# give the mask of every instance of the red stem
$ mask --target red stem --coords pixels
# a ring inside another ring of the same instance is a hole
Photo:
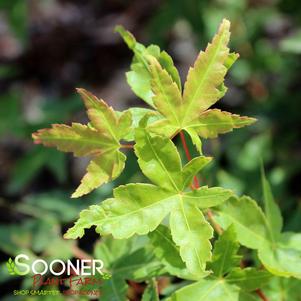
[[[182,132],[184,131],[180,131],[180,136],[183,147],[188,161],[191,161],[192,158],[191,157],[188,146],[187,145],[184,133]],[[201,187],[200,186],[197,176],[194,176],[193,181],[192,189],[197,188]]]
[[[220,235],[223,233],[223,229],[220,226],[220,225],[215,222],[213,214],[211,210],[209,209],[208,208],[207,214],[208,218],[213,226],[216,232]]]
[[[121,148],[133,149],[134,146],[131,144],[121,144]]]
[[[261,299],[264,301],[269,301],[267,297],[265,295],[262,290],[258,289],[256,291],[257,294],[260,298]]]
[[[188,161],[191,161],[192,158],[191,157],[186,141],[184,133],[181,131],[180,130],[180,135],[184,150],[185,150],[185,153]]]

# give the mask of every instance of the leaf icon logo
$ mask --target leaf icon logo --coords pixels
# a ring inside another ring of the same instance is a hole
[[[11,259],[13,258],[8,258],[10,259],[6,262],[6,266],[9,274],[12,275],[20,275],[22,274],[17,268],[15,265],[15,262]]]

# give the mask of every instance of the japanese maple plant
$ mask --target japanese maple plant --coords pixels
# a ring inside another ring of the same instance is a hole
[[[121,112],[116,111],[105,102],[84,89],[77,89],[84,102],[90,122],[86,124],[74,123],[70,125],[55,124],[49,129],[42,129],[32,135],[35,143],[56,148],[61,151],[71,152],[76,156],[89,156],[91,160],[79,186],[72,195],[73,199],[79,197],[118,177],[125,167],[127,152],[134,151],[140,168],[148,183],[131,183],[114,188],[112,197],[82,211],[78,219],[65,235],[65,239],[77,239],[84,235],[85,230],[93,226],[102,237],[102,241],[110,246],[119,241],[124,243],[140,236],[144,236],[147,246],[145,250],[154,255],[151,261],[139,263],[146,266],[156,263],[156,267],[136,278],[134,272],[123,278],[112,271],[111,287],[104,284],[103,300],[127,300],[127,281],[144,281],[148,283],[141,300],[171,300],[183,301],[218,300],[233,301],[270,300],[269,285],[274,281],[295,281],[294,278],[301,278],[301,234],[282,232],[282,219],[280,211],[273,198],[269,184],[262,171],[263,209],[249,196],[238,197],[230,190],[219,187],[199,186],[198,173],[213,160],[202,153],[202,139],[215,138],[219,135],[255,123],[255,118],[236,115],[216,109],[210,109],[227,91],[224,81],[227,72],[239,55],[229,51],[230,21],[223,20],[217,33],[204,51],[200,52],[193,66],[189,70],[183,89],[179,75],[171,57],[155,45],[145,46],[137,42],[133,35],[120,26],[116,28],[134,55],[130,71],[126,73],[127,81],[135,94],[149,105],[149,109],[134,107]],[[179,134],[188,162],[183,164],[177,147],[172,140]],[[162,288],[158,283],[162,277],[179,280],[175,284]],[[186,143],[186,138],[190,138],[199,156],[192,158]],[[246,262],[241,254],[253,253],[253,260]],[[114,261],[113,257],[109,264],[114,265]]]

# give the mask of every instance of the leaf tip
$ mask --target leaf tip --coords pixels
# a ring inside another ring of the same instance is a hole
[[[212,161],[213,159],[213,157],[209,156],[207,157],[206,157],[208,161],[208,163]]]
[[[31,136],[34,141],[34,144],[41,144],[42,142],[40,138],[39,137],[39,131],[32,133]]]
[[[83,88],[76,88],[77,93],[80,94],[83,98],[87,95],[85,94],[89,94],[89,92]]]
[[[135,46],[136,40],[132,33],[131,33],[127,30],[121,25],[116,25],[114,29],[114,33],[115,32],[119,33],[121,37],[122,37],[124,41],[128,46],[131,50]]]
[[[80,94],[84,92],[84,89],[82,88],[77,88],[79,87],[75,88],[76,92]]]
[[[114,27],[114,32],[117,33],[121,34],[122,32],[126,31],[124,27],[121,25],[119,24]]]
[[[67,240],[71,239],[75,239],[80,238],[84,235],[84,230],[80,231],[83,233],[79,233],[75,231],[74,232],[74,228],[76,224],[74,226],[68,229],[66,233],[63,234],[63,238]]]
[[[253,123],[257,122],[257,119],[252,117],[246,117],[248,121],[248,125],[255,124]]]
[[[77,192],[76,190],[74,193],[72,193],[70,197],[74,199],[75,198],[81,197],[80,196]]]
[[[221,23],[220,30],[229,30],[230,28],[231,23],[230,22],[228,19],[224,18],[223,19]]]
[[[84,188],[83,185],[84,187],[83,182],[83,178],[81,182],[81,183],[77,188],[71,195],[71,198],[75,199],[76,198],[83,197],[81,196],[85,195],[91,191],[92,190],[86,190],[82,188]]]
[[[63,236],[63,238],[67,240],[68,239],[73,239],[71,236],[68,232],[70,231],[68,230]]]

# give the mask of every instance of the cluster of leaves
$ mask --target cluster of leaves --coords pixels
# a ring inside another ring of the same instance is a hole
[[[212,159],[203,156],[201,138],[213,138],[237,128],[252,124],[255,120],[215,109],[208,109],[226,93],[224,78],[228,70],[239,56],[228,49],[230,22],[224,19],[217,33],[204,52],[200,52],[193,67],[189,71],[182,93],[180,78],[171,58],[166,52],[153,45],[146,47],[136,41],[132,35],[121,27],[116,28],[134,54],[131,71],[127,73],[127,80],[135,94],[150,105],[151,109],[132,108],[123,112],[118,112],[84,89],[78,89],[86,107],[90,121],[86,126],[75,122],[71,126],[56,124],[50,129],[42,129],[32,135],[36,143],[54,147],[62,151],[71,152],[76,156],[91,156],[86,175],[72,196],[78,197],[88,193],[101,185],[117,178],[124,168],[126,157],[121,149],[133,148],[141,171],[152,183],[133,183],[116,187],[113,192],[113,197],[82,211],[78,220],[65,234],[65,238],[75,239],[83,236],[86,229],[96,225],[96,231],[103,236],[111,235],[120,242],[107,237],[100,245],[97,255],[104,259],[113,276],[102,288],[107,299],[125,300],[127,291],[125,280],[150,281],[142,300],[158,300],[158,292],[153,277],[168,274],[194,282],[168,295],[166,300],[220,300],[226,296],[228,300],[257,300],[253,292],[269,282],[273,274],[279,276],[301,278],[298,260],[301,250],[299,234],[281,233],[282,221],[279,210],[273,199],[269,186],[263,174],[265,215],[255,201],[247,197],[238,198],[229,190],[223,188],[191,185],[193,179]],[[177,148],[171,138],[183,131],[187,132],[198,151],[199,155],[183,165]],[[261,270],[257,267],[239,268],[238,244],[258,251],[258,257],[265,269]],[[150,247],[136,248],[127,247],[127,241],[138,235],[147,235]],[[212,239],[216,222],[226,231],[216,240],[212,252]],[[143,270],[131,267],[131,261],[135,267],[143,264]],[[215,212],[216,220],[212,218],[211,206]],[[135,144],[125,144],[133,140]]]

